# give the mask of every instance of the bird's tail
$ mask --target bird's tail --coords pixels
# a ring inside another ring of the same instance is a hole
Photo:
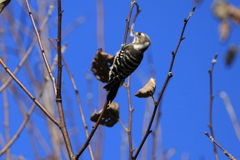
[[[107,88],[106,90],[108,90],[107,97],[107,100],[111,103],[113,101],[117,94],[118,90],[122,84],[121,81],[111,87],[109,90]],[[106,88],[108,87],[103,87]]]

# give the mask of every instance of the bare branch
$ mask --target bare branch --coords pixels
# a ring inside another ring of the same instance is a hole
[[[89,135],[88,139],[86,141],[83,146],[80,150],[75,156],[75,159],[78,159],[84,151],[89,144],[90,141],[92,137],[97,129],[97,127],[98,127],[103,115],[103,114],[107,108],[108,106],[109,101],[108,103],[107,99],[102,110],[101,114],[98,119],[90,134]]]
[[[124,37],[123,44],[126,44],[128,32],[129,32],[129,26],[132,13],[132,11],[135,4],[138,8],[139,7],[137,3],[136,4],[136,0],[132,0],[131,3],[130,10],[128,16],[128,18],[126,20],[126,27]],[[136,9],[139,10],[139,8]],[[138,15],[138,14],[139,13],[135,14]]]
[[[61,0],[58,0],[58,37],[56,41],[57,41],[58,62],[58,69],[57,84],[57,88],[56,103],[57,103],[60,120],[60,122],[59,127],[62,133],[64,140],[68,153],[69,159],[74,159],[74,154],[72,148],[72,147],[68,133],[66,126],[63,109],[62,102],[61,92],[62,74],[62,60],[61,43],[61,39],[62,33],[61,35],[62,29],[62,15],[63,11],[61,8]]]
[[[236,114],[229,98],[226,92],[221,91],[219,94],[222,99],[223,99],[224,103],[229,115],[233,125],[236,135],[239,141],[240,141],[240,127],[237,119],[237,115]]]
[[[20,62],[17,66],[13,73],[15,75],[16,75],[22,66],[26,61],[35,45],[35,44],[37,41],[37,37],[35,37],[27,51],[24,55]],[[49,7],[48,13],[46,17],[44,19],[40,27],[40,33],[44,28],[46,23],[52,14],[52,13],[54,9],[55,4],[54,1],[53,2]],[[5,82],[0,88],[0,92],[2,92],[10,83],[12,79],[12,77],[9,77]]]
[[[72,85],[74,89],[75,93],[79,108],[81,117],[82,119],[83,124],[85,132],[86,137],[87,139],[89,135],[88,132],[88,127],[86,123],[85,117],[83,111],[80,97],[79,92],[76,85],[75,81],[72,74],[71,73],[71,72],[64,58],[62,56],[62,60],[65,67],[72,83]],[[88,147],[91,159],[94,160],[94,158],[92,148],[90,144],[89,145]],[[49,38],[49,40],[56,50],[57,50],[57,48],[51,38]]]
[[[172,74],[172,70],[174,62],[178,49],[179,48],[182,41],[183,40],[184,40],[183,36],[187,23],[192,15],[196,8],[197,7],[193,7],[191,12],[189,14],[188,18],[184,19],[184,25],[179,39],[178,44],[175,50],[175,51],[172,52],[172,59],[169,70],[167,77],[160,93],[158,99],[157,103],[154,108],[151,119],[148,126],[147,130],[141,143],[137,151],[132,159],[134,159],[135,160],[140,152],[142,147],[148,136],[152,131],[151,128],[156,112],[159,104],[162,98],[163,94],[170,79],[173,75]]]
[[[52,74],[50,66],[46,56],[45,51],[43,47],[40,35],[38,30],[37,29],[34,18],[32,14],[32,13],[28,0],[24,0],[26,1],[26,5],[28,10],[31,21],[32,21],[33,27],[35,31],[37,38],[38,42],[43,58],[45,64],[49,75],[53,85],[53,89],[56,96],[57,93],[56,88],[56,84],[55,79]]]
[[[51,114],[51,113],[46,110],[45,107],[43,107],[39,101],[29,92],[26,88],[13,74],[8,68],[2,60],[3,59],[0,59],[0,63],[6,71],[16,82],[24,91],[34,102],[45,114],[50,120],[58,126],[59,126],[59,124],[58,120],[55,119]]]
[[[132,114],[134,110],[134,108],[132,108],[131,96],[130,87],[130,79],[131,75],[130,77],[129,75],[128,80],[126,87],[128,100],[128,108],[129,112],[128,121],[128,130],[127,135],[128,133],[129,150],[129,160],[131,160],[133,155],[133,153],[135,149],[133,149],[132,138]],[[131,6],[129,12],[128,18],[126,20],[126,26],[124,38],[124,43],[126,43],[125,37],[126,39],[127,37],[127,36],[129,29],[129,23],[131,18],[132,10],[135,4],[137,6],[137,10],[136,12],[131,26],[134,25],[135,22],[137,17],[141,10],[140,10],[138,5],[135,0],[134,0],[131,2]],[[132,41],[130,36],[130,42]]]
[[[72,83],[72,85],[74,89],[78,104],[80,112],[80,116],[81,116],[85,132],[86,137],[87,139],[89,135],[88,132],[88,126],[87,126],[83,110],[80,98],[79,92],[76,85],[75,81],[67,64],[63,57],[62,56],[62,60],[64,64],[64,67],[65,65],[67,71]],[[89,145],[88,147],[91,159],[94,160],[94,158],[92,148],[90,144]]]
[[[209,122],[208,126],[210,130],[210,132],[212,136],[213,137],[214,137],[214,133],[212,125],[212,116],[213,100],[214,96],[212,92],[213,92],[212,89],[213,91],[212,87],[213,89],[212,84],[212,75],[214,67],[214,65],[216,62],[216,61],[218,54],[215,54],[214,59],[212,61],[212,66],[210,70],[207,72],[209,72],[210,80],[210,98],[209,113]],[[219,159],[218,154],[216,147],[217,146],[213,143],[214,152],[215,158],[217,160]]]
[[[4,147],[0,152],[0,155],[4,154],[11,146],[17,139],[20,135],[22,132],[22,131],[25,127],[30,117],[36,106],[36,105],[34,102],[33,104],[28,112],[25,116],[25,118],[21,125],[15,134],[10,141],[8,141],[6,145]],[[46,85],[44,85],[41,90],[37,99],[39,99],[42,95],[42,93],[45,87],[44,86]]]
[[[206,132],[204,132],[207,137],[209,137],[210,140],[221,149],[228,158],[232,160],[236,160],[233,156],[226,151],[220,144],[216,142],[213,136],[211,136]]]

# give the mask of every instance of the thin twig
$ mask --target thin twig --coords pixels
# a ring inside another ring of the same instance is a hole
[[[240,141],[240,127],[237,119],[237,115],[236,114],[229,98],[226,92],[221,91],[219,94],[220,96],[223,100],[228,113],[232,122],[235,132],[236,135],[239,141]]]
[[[53,88],[55,95],[57,94],[56,85],[55,79],[52,74],[50,66],[48,62],[47,57],[45,53],[45,51],[42,44],[41,38],[36,26],[34,18],[32,14],[32,13],[28,0],[24,0],[26,1],[26,5],[28,10],[31,21],[32,21],[33,27],[35,31],[37,38],[38,42],[43,58],[45,64],[49,75],[53,85]]]
[[[228,158],[232,160],[236,160],[233,156],[226,151],[220,144],[216,142],[213,136],[211,136],[206,132],[204,132],[207,137],[216,145],[221,149]]]
[[[6,142],[7,144],[10,140],[10,136],[9,119],[9,108],[8,99],[7,90],[3,90],[3,96],[4,112],[4,124],[5,130]],[[2,40],[2,50],[3,60],[6,61],[7,59],[6,53],[5,40],[4,36],[3,35],[1,36]],[[9,147],[6,151],[6,160],[10,160],[11,158],[10,148]],[[2,78],[2,82],[4,82],[6,78],[7,77],[5,72],[3,72],[1,76]],[[2,19],[2,23],[3,25],[3,21]],[[4,30],[3,31],[4,33]]]
[[[137,3],[136,4],[136,0],[132,0],[131,3],[130,10],[128,16],[128,18],[126,20],[126,27],[124,37],[123,44],[126,44],[128,33],[130,28],[129,27],[131,17],[133,8],[135,4],[138,8],[139,7]]]
[[[34,102],[45,114],[50,120],[58,126],[59,126],[59,124],[58,120],[55,119],[51,114],[51,113],[46,110],[45,107],[43,107],[39,101],[29,92],[26,88],[13,74],[8,68],[4,62],[3,62],[1,58],[0,59],[0,63],[6,71],[16,82],[24,91]]]
[[[155,155],[157,142],[157,138],[159,126],[159,122],[161,115],[160,108],[158,108],[157,117],[156,118],[154,130],[152,136],[153,134],[152,147],[151,160],[155,160],[156,159]]]
[[[160,117],[158,115],[160,115],[161,109],[161,105],[159,108],[158,106],[158,111],[156,119],[155,118],[155,123],[154,130],[152,136],[152,155],[151,157],[155,157],[155,148],[157,141],[158,133],[159,121]],[[147,127],[149,119],[150,109],[152,104],[152,100],[148,98],[144,113],[144,118],[142,128],[142,133],[143,137],[145,133],[145,130]],[[148,65],[150,78],[154,78],[155,76],[156,70],[155,72],[154,65],[152,56],[152,52],[150,52],[146,55],[148,55]],[[143,160],[147,159],[148,145],[148,141],[146,141],[145,144],[142,149],[143,151],[141,155],[141,160]],[[145,84],[145,82],[142,83]]]
[[[13,73],[15,75],[16,75],[29,56],[31,52],[34,47],[36,42],[37,42],[37,37],[35,37],[27,51],[24,55],[20,62],[17,66]],[[44,28],[46,23],[50,17],[53,11],[55,5],[53,4],[55,4],[54,1],[53,2],[49,7],[48,13],[44,20],[43,21],[40,27],[40,33]],[[12,77],[9,77],[3,84],[0,88],[0,92],[4,90],[10,83],[12,79]]]
[[[179,39],[178,44],[175,50],[175,51],[172,52],[172,59],[168,73],[168,74],[165,81],[161,91],[159,95],[157,103],[154,108],[151,119],[148,126],[147,130],[143,139],[137,151],[132,159],[134,159],[135,160],[140,152],[142,147],[148,136],[152,131],[151,132],[151,128],[157,109],[159,104],[162,98],[164,92],[171,77],[173,76],[172,71],[173,66],[174,62],[178,49],[179,48],[181,43],[184,39],[183,35],[187,24],[190,18],[194,12],[196,8],[197,7],[193,7],[191,12],[189,14],[188,18],[184,19],[184,25]]]
[[[104,34],[104,7],[103,0],[96,0],[97,22],[97,44],[98,48],[102,48],[103,51],[105,49]],[[96,160],[100,160],[102,156],[103,144],[103,140],[104,130],[103,126],[100,126],[97,133],[97,137],[95,140],[95,154]],[[98,109],[100,110],[101,105],[104,103],[104,95],[105,91],[103,89],[103,83],[99,81],[98,82]]]
[[[133,153],[134,151],[132,141],[132,131],[131,133],[132,127],[132,114],[134,110],[134,108],[132,108],[132,105],[130,91],[130,75],[128,78],[127,88],[126,86],[127,91],[128,101],[128,108],[129,112],[128,121],[128,130],[127,134],[128,133],[129,149],[129,160],[133,159],[132,158]]]
[[[152,140],[152,145],[151,160],[153,160],[157,159],[156,154],[155,156],[157,146],[158,134],[160,126],[159,128],[159,126],[161,114],[161,107],[162,106],[158,107],[157,111],[157,115],[156,116],[154,130],[152,136],[153,137]],[[150,78],[155,77],[155,73],[156,73],[154,66],[152,54],[151,52],[149,55],[148,53],[148,65],[150,76]]]
[[[213,129],[212,118],[213,102],[213,100],[214,96],[212,92],[213,92],[212,81],[212,75],[214,67],[214,65],[216,62],[216,61],[218,54],[215,54],[214,59],[212,61],[212,65],[210,70],[208,70],[210,78],[210,98],[209,113],[209,122],[208,126],[210,130],[210,132],[212,136],[213,137],[214,137],[214,133]],[[219,159],[217,149],[215,144],[213,143],[214,152],[215,158],[217,160]]]
[[[75,93],[79,108],[81,117],[82,119],[83,124],[85,132],[86,137],[87,139],[89,135],[88,132],[88,127],[86,123],[85,117],[83,111],[80,97],[79,92],[76,85],[75,81],[72,74],[71,73],[71,72],[64,58],[62,56],[62,61],[66,69],[72,83],[72,85],[74,89]],[[89,145],[88,147],[91,159],[94,160],[94,158],[92,148],[90,144]],[[56,50],[57,50],[57,48],[51,38],[49,38],[49,40]]]
[[[22,115],[23,119],[25,119],[27,114],[27,112],[25,108],[24,107],[23,102],[26,102],[21,100],[24,98],[21,96],[19,95],[21,95],[20,90],[17,90],[17,85],[13,84],[12,83],[9,87],[11,90],[13,97],[13,99],[17,102],[15,103],[19,105],[17,105]],[[33,129],[28,129],[31,127],[29,127],[31,122],[30,118],[29,121],[27,123],[25,128],[27,129],[28,133],[29,137],[28,135],[31,145],[33,151],[32,151],[35,158],[35,159],[39,159],[40,155],[39,157],[39,153],[38,151],[36,142],[33,133],[32,135]],[[21,133],[16,133],[14,134],[20,134],[17,137],[19,138],[22,132],[21,130]],[[44,82],[44,86],[42,87],[43,89],[46,85]],[[36,106],[34,102],[33,105],[35,105]],[[43,90],[42,88],[42,91],[39,92],[42,92]],[[38,94],[39,95],[41,93],[38,93]],[[40,95],[39,98],[37,99],[40,99]],[[22,126],[18,127],[21,128],[21,127]],[[17,140],[16,138],[15,142]],[[39,138],[38,140],[40,141]],[[22,123],[24,123],[23,121]],[[9,147],[11,147],[10,145]]]
[[[106,101],[103,108],[101,113],[97,121],[90,134],[89,135],[88,139],[86,141],[83,146],[80,150],[75,156],[76,159],[78,159],[89,144],[91,139],[92,138],[94,134],[97,129],[97,127],[98,127],[103,115],[103,114],[107,108],[109,103],[109,102],[107,99]]]
[[[60,120],[60,124],[59,127],[62,133],[63,137],[68,153],[69,159],[74,159],[74,155],[68,132],[66,126],[63,109],[62,102],[61,90],[62,76],[62,58],[61,45],[61,41],[62,23],[62,15],[63,11],[61,8],[61,0],[58,0],[58,36],[56,40],[57,42],[58,61],[58,69],[57,84],[57,88],[56,103],[57,103]]]
[[[128,101],[128,108],[129,112],[128,121],[128,130],[127,135],[128,133],[129,149],[129,160],[133,159],[132,158],[133,153],[135,149],[133,149],[132,138],[132,114],[134,110],[134,108],[132,108],[131,96],[130,87],[130,75],[128,78],[127,86],[126,86]],[[141,11],[139,8],[138,4],[133,0],[131,3],[130,12],[129,10],[129,15],[126,21],[126,26],[125,33],[124,37],[125,39],[127,37],[126,34],[128,34],[129,28],[129,23],[131,18],[132,10],[135,4],[137,6],[137,10],[133,19],[132,24],[132,26],[135,22],[138,15]],[[130,36],[130,41],[131,43],[132,39]],[[126,42],[126,40],[124,39],[124,45]]]
[[[15,142],[22,132],[22,131],[25,127],[27,123],[28,122],[31,115],[35,108],[36,105],[37,104],[33,103],[28,112],[25,116],[25,118],[21,125],[15,134],[10,141],[8,141],[6,145],[4,147],[0,152],[0,156],[8,150],[6,149],[9,149],[14,142]],[[37,99],[39,99],[42,95],[42,93],[45,87],[44,86],[46,85],[44,85],[39,93],[39,95]],[[44,84],[46,84],[45,82]]]
[[[62,39],[66,39],[67,37],[73,33],[73,31],[74,31],[81,25],[85,22],[86,22],[87,18],[86,16],[81,16],[79,17],[74,20],[63,29],[62,34]]]
[[[10,140],[10,136],[9,121],[9,107],[7,94],[7,90],[4,90],[3,93],[4,109],[4,122],[5,132],[6,138],[6,142],[7,144]],[[7,148],[6,153],[6,160],[10,160],[11,158],[10,152],[10,148]]]
[[[79,92],[76,85],[75,81],[67,64],[63,57],[62,56],[62,60],[67,71],[72,83],[73,88],[74,88],[75,93],[79,108],[81,117],[82,119],[83,124],[85,132],[86,137],[87,139],[89,135],[88,132],[88,126],[87,126],[83,110],[80,98]],[[90,144],[88,146],[90,156],[92,160],[94,160],[94,158],[92,148]]]

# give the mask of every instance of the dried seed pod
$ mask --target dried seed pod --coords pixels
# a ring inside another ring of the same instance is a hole
[[[215,1],[213,4],[213,12],[216,17],[221,20],[226,19],[227,19],[228,15],[229,15],[228,10],[228,3],[222,0],[217,0],[219,1]]]
[[[134,95],[140,98],[146,98],[152,96],[153,96],[154,92],[155,94],[156,84],[156,79],[150,78],[150,79],[144,87],[139,90],[138,91],[138,92]]]
[[[227,19],[225,19],[221,21],[219,25],[219,32],[221,41],[223,41],[223,42],[227,40],[228,36],[229,36],[230,28],[229,21],[228,23]]]
[[[230,47],[227,52],[225,58],[225,62],[227,66],[230,66],[236,58],[238,51],[238,46],[237,45],[234,45],[230,46]]]
[[[91,70],[97,79],[104,83],[108,82],[109,72],[110,69],[109,69],[113,62],[114,56],[108,54],[102,51],[102,49],[99,49],[95,55],[93,61],[92,60]]]
[[[119,105],[117,103],[113,102],[112,102],[106,110],[103,115],[101,121],[100,119],[100,124],[105,126],[110,127],[114,126],[118,121],[120,113],[119,109]],[[99,117],[102,112],[102,110],[100,110],[97,114],[96,109],[93,114],[91,116],[90,120],[94,122],[98,122],[97,121]]]

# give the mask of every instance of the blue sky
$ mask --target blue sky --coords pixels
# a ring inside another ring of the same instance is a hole
[[[228,47],[234,43],[239,45],[240,32],[239,27],[231,22],[231,30],[229,38],[225,43],[220,42],[218,30],[219,21],[214,16],[211,10],[213,1],[202,1],[197,7],[187,26],[184,36],[186,38],[182,43],[176,57],[173,69],[173,76],[168,85],[162,100],[161,107],[160,132],[158,138],[158,146],[157,155],[161,157],[161,152],[174,148],[176,152],[170,160],[179,160],[184,155],[188,155],[190,160],[209,160],[214,158],[212,143],[204,134],[205,131],[209,132],[207,125],[209,121],[209,77],[208,70],[215,53],[219,53],[213,74],[213,93],[215,97],[213,103],[213,126],[216,140],[231,154],[240,159],[239,149],[240,145],[235,133],[230,119],[223,102],[219,95],[219,91],[225,91],[229,96],[238,118],[240,117],[239,98],[240,94],[239,71],[240,64],[238,56],[230,68],[225,66],[224,59]],[[171,60],[171,53],[176,47],[182,28],[183,22],[195,4],[191,1],[184,0],[180,1],[175,0],[171,1],[164,0],[160,1],[147,1],[139,0],[138,3],[142,11],[137,19],[134,29],[148,34],[151,40],[151,47],[145,52],[145,56],[140,66],[131,76],[131,86],[132,104],[135,109],[133,113],[133,147],[138,148],[142,138],[143,122],[147,104],[146,99],[139,99],[133,95],[149,80],[148,56],[152,57],[156,74],[157,88],[155,94],[156,98],[164,83]],[[85,22],[64,39],[62,43],[69,43],[64,56],[70,68],[78,87],[89,129],[93,124],[88,120],[91,114],[87,102],[88,83],[85,78],[86,73],[91,74],[93,96],[92,100],[94,108],[98,108],[98,82],[90,70],[92,60],[98,48],[96,35],[97,23],[96,1],[80,1],[75,0],[71,1],[62,1],[63,17],[63,29],[80,16],[84,16]],[[131,1],[123,1],[104,1],[104,52],[114,55],[122,43],[125,30],[125,21],[127,17]],[[80,138],[80,146],[84,143],[85,137],[74,93],[67,72],[63,68],[63,103],[65,112],[73,114],[78,133],[71,137],[75,154],[78,150],[75,138]],[[125,159],[120,147],[127,135],[119,123],[111,128],[103,127],[104,134],[102,159],[106,160],[115,159]],[[26,128],[10,150],[13,155],[23,155],[27,159],[34,159],[33,153],[28,151],[31,147]],[[127,125],[128,117],[127,94],[125,87],[121,87],[115,100],[120,106],[120,120]],[[11,136],[13,136],[21,122],[22,118],[9,91]],[[38,108],[31,117],[48,142],[50,136],[44,131],[46,124]],[[48,36],[54,39],[57,34],[56,19],[56,8],[52,17],[48,22],[50,31]],[[11,70],[15,68],[19,60],[13,53],[8,56],[8,65]],[[7,9],[14,10],[15,17],[19,19],[20,8],[17,2],[12,1]],[[32,63],[36,62],[36,57],[41,57],[37,46],[31,56]],[[148,158],[150,160],[152,139],[152,134],[148,138]],[[23,71],[16,76],[28,86]],[[90,156],[86,148],[82,159],[88,160]],[[153,107],[151,99],[149,98],[149,114],[151,114]],[[67,127],[71,128],[70,122],[73,116],[67,116]],[[228,158],[218,149],[220,160]],[[229,3],[239,6],[238,0],[233,0]],[[0,124],[0,132],[4,135],[4,126]],[[26,25],[32,26],[26,14]],[[1,124],[5,120],[1,111],[0,116]],[[3,104],[2,93],[0,93],[0,104]],[[37,8],[35,2],[30,2],[33,8]],[[41,158],[47,155],[40,150]],[[54,57],[56,53],[52,48],[52,56]],[[96,141],[97,135],[92,140]],[[122,145],[128,147],[126,143]],[[138,158],[141,159],[141,153]],[[24,42],[28,42],[25,38]]]

